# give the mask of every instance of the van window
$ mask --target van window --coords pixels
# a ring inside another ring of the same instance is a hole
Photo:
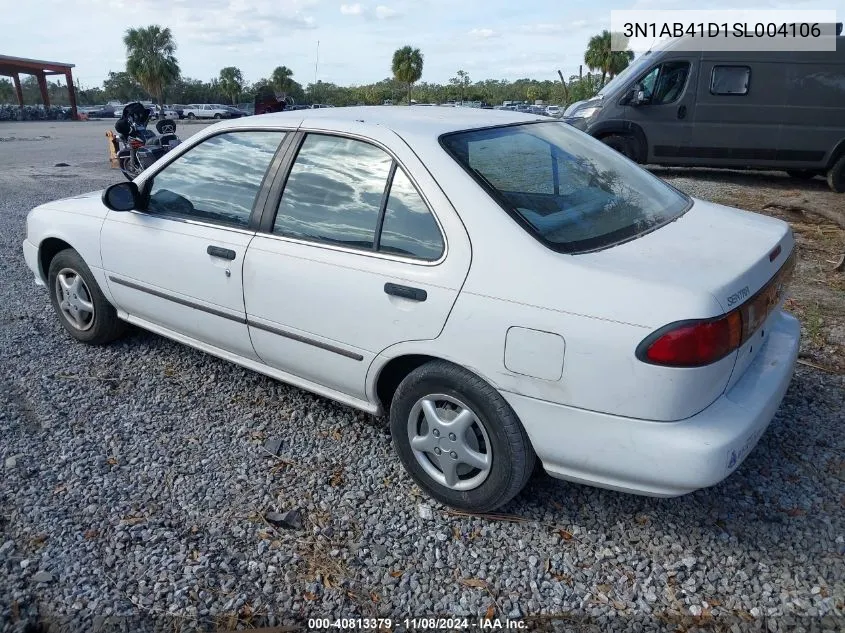
[[[750,78],[750,68],[747,66],[714,66],[711,77],[710,93],[716,95],[747,95]]]
[[[689,62],[683,61],[672,61],[657,66],[648,73],[639,83],[645,95],[645,103],[653,105],[662,105],[672,103],[680,97],[686,84],[690,66]]]

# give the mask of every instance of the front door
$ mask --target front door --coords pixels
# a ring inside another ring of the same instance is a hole
[[[647,140],[647,163],[676,163],[685,161],[691,137],[695,110],[696,64],[687,59],[665,60],[642,75],[637,83],[643,99],[638,103],[631,101],[626,107],[625,118],[641,127]]]
[[[265,232],[259,232],[248,249],[244,269],[244,294],[249,329],[257,353],[270,366],[364,400],[366,374],[371,361],[383,350],[401,341],[435,339],[440,333],[467,274],[471,255],[468,237],[449,203],[415,155],[392,132],[383,132],[395,142],[393,156],[375,144],[358,139],[319,133],[305,135],[278,203],[272,204]]]
[[[214,135],[199,143],[144,181],[141,187],[149,192],[149,203],[143,211],[109,212],[101,232],[101,253],[109,287],[117,308],[138,319],[241,356],[256,359],[245,322],[242,269],[247,248],[254,234],[250,221],[256,198],[267,170],[284,135],[281,131],[242,131]]]

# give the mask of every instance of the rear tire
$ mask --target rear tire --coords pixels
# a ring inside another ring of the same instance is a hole
[[[831,190],[838,193],[845,193],[845,154],[834,163],[834,164],[827,173],[827,181]]]
[[[600,139],[607,145],[631,160],[638,162],[638,156],[636,140],[629,136],[619,135],[610,135]]]
[[[72,249],[65,249],[56,254],[50,262],[48,276],[48,285],[51,302],[63,327],[72,337],[78,341],[94,345],[103,345],[111,342],[123,335],[127,325],[117,317],[116,311],[103,294],[90,270],[78,252]]]
[[[437,500],[452,507],[471,512],[489,512],[505,504],[521,491],[533,473],[536,457],[527,434],[511,407],[496,389],[468,370],[444,361],[433,361],[414,370],[402,381],[393,397],[390,412],[390,424],[394,447],[404,466],[419,487]]]
[[[792,178],[799,180],[809,180],[815,177],[819,173],[812,170],[787,170],[787,174]]]
[[[188,114],[187,117],[190,120],[194,120],[196,117],[194,113],[192,112]]]
[[[222,118],[221,114],[219,113],[215,113],[214,118],[218,120]]]

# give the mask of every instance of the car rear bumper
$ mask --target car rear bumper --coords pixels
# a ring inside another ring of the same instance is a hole
[[[44,282],[40,269],[38,257],[38,246],[27,240],[23,240],[22,247],[25,261],[27,265],[34,274],[36,284],[43,286]]]
[[[522,421],[537,454],[549,474],[559,478],[632,493],[666,497],[677,496],[717,484],[733,472],[754,448],[776,412],[792,378],[800,340],[800,325],[795,318],[783,312],[773,314],[767,326],[768,334],[764,347],[734,386],[703,411],[687,419],[675,422],[656,422],[610,415],[578,409],[507,392],[502,393]]]

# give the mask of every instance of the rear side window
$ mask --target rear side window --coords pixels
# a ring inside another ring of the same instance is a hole
[[[640,236],[680,217],[691,206],[688,198],[602,143],[561,122],[542,122],[466,131],[443,135],[440,140],[445,150],[473,176],[492,197],[526,229],[547,246],[559,252],[576,253],[602,249]]]
[[[714,66],[711,77],[710,93],[716,95],[747,95],[750,81],[750,68],[746,66]]]
[[[288,237],[427,260],[437,260],[443,251],[444,243],[436,221],[410,179],[385,151],[371,144],[353,139],[319,134],[308,134],[304,140],[287,180],[277,212],[273,233]]]
[[[392,163],[391,157],[378,147],[352,139],[309,133],[300,149],[285,186],[274,224],[274,234],[359,248],[373,248],[374,241],[383,195]]]
[[[437,260],[442,253],[444,246],[440,231],[434,218],[408,177],[401,169],[397,168],[393,178],[385,210],[379,244],[379,251],[426,260]]]

